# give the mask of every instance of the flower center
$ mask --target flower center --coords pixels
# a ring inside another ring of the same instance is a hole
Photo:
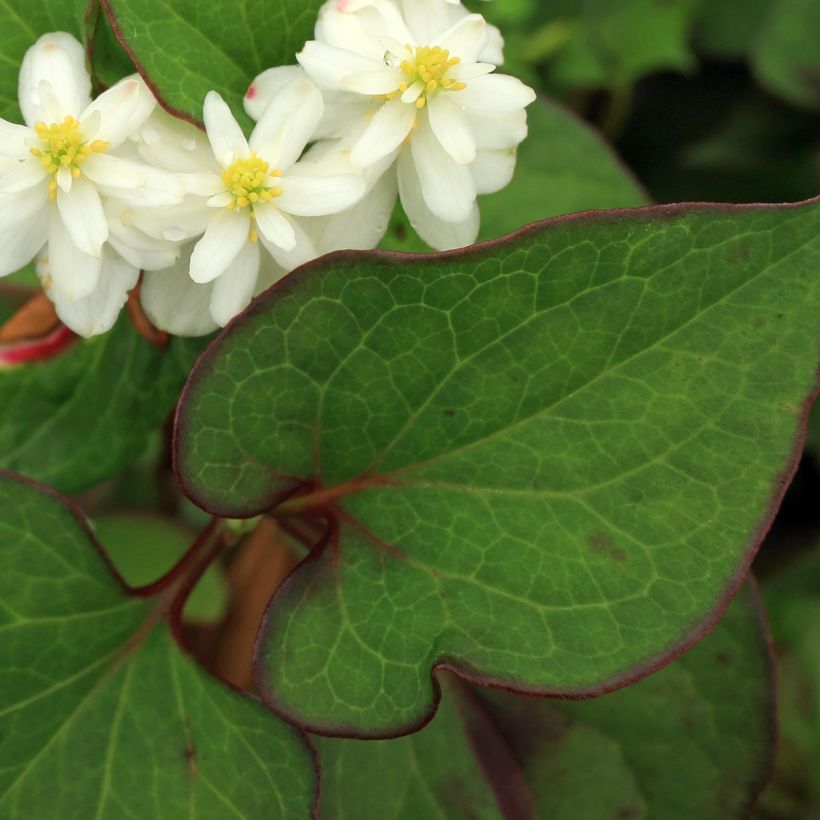
[[[231,211],[248,207],[250,219],[255,219],[254,204],[261,202],[268,202],[282,195],[282,189],[275,185],[275,179],[282,176],[281,170],[271,170],[269,164],[252,152],[248,157],[237,160],[222,173],[221,177],[233,199],[225,206]],[[256,230],[252,226],[249,237],[250,241],[256,242],[258,237]]]
[[[49,183],[49,195],[52,200],[56,199],[57,189],[57,173],[62,169],[67,169],[75,179],[81,175],[80,167],[90,154],[106,152],[110,146],[108,142],[101,140],[85,141],[80,129],[80,124],[73,116],[67,116],[62,123],[47,124],[43,122],[35,124],[35,131],[41,142],[41,148],[31,148],[30,153],[39,159],[46,171],[53,175]]]
[[[438,46],[427,46],[413,47],[408,45],[406,49],[415,55],[412,60],[406,59],[401,62],[400,68],[407,78],[396,91],[386,96],[391,100],[401,95],[404,102],[414,102],[419,110],[425,107],[429,97],[440,90],[449,91],[459,91],[464,89],[467,85],[448,76],[451,69],[460,64],[460,58],[450,56],[449,51]]]

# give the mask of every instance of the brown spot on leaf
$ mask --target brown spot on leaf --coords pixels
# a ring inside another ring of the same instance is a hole
[[[590,548],[597,554],[616,562],[621,563],[625,561],[627,557],[626,551],[615,543],[609,534],[601,532],[593,532],[588,536],[587,543]]]
[[[197,767],[195,751],[190,740],[189,741],[183,751],[184,758],[188,767],[191,776],[196,778],[197,772]]]
[[[635,807],[627,807],[619,808],[617,816],[618,820],[632,820],[632,818],[640,817],[640,810]]]
[[[401,222],[397,222],[393,228],[393,232],[396,239],[400,241],[404,241],[407,237],[407,229],[405,225]]]
[[[741,240],[733,247],[729,253],[728,258],[731,263],[736,264],[747,262],[751,256],[751,251],[750,242],[747,240]]]
[[[726,652],[721,651],[716,654],[715,659],[718,664],[724,666],[731,664],[732,659],[730,654]]]
[[[446,417],[451,417],[455,416],[455,410],[451,409],[445,409],[443,412]]]

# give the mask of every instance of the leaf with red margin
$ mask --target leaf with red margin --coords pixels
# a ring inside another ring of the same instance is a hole
[[[184,593],[174,603],[168,595],[151,601],[129,589],[114,574],[77,510],[47,489],[6,473],[0,473],[0,689],[3,696],[0,721],[0,813],[4,817],[48,818],[55,817],[224,818],[297,817],[308,817],[317,791],[313,756],[304,738],[249,699],[211,678],[179,650],[162,621],[170,619],[173,628]]]
[[[469,679],[539,694],[586,696],[626,686],[674,658],[708,632],[739,586],[792,476],[816,388],[820,347],[820,199],[792,206],[669,206],[578,215],[545,222],[499,242],[445,255],[336,254],[306,266],[273,287],[211,345],[193,370],[177,411],[176,468],[184,489],[197,504],[219,515],[243,518],[277,506],[278,517],[323,513],[330,521],[327,537],[280,589],[268,612],[257,649],[257,684],[275,711],[319,734],[384,737],[409,731],[430,719],[439,696],[433,670],[448,668]]]
[[[201,119],[203,101],[209,91],[216,90],[228,101],[240,121],[249,122],[242,109],[241,101],[252,79],[269,67],[295,63],[295,54],[311,36],[318,11],[325,0],[277,0],[276,4],[261,0],[236,0],[232,2],[201,3],[197,0],[101,0],[101,4],[117,39],[163,106],[172,113],[195,122]]]
[[[378,806],[378,820],[424,817],[459,818],[542,817],[551,820],[585,820],[662,818],[666,820],[730,820],[746,816],[769,772],[774,740],[773,671],[762,613],[754,589],[744,587],[710,636],[683,657],[636,685],[601,698],[582,702],[555,702],[460,686],[444,678],[444,696],[434,720],[417,734],[393,740],[369,742],[316,738],[323,774],[319,820],[372,817],[372,806]]]

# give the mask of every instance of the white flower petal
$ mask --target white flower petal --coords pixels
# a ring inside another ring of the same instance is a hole
[[[48,224],[48,238],[47,261],[51,281],[43,284],[52,299],[52,289],[59,291],[61,295],[70,300],[81,299],[91,294],[96,288],[101,268],[101,259],[82,252],[76,247],[55,208],[50,209]]]
[[[316,177],[293,174],[283,178],[281,182],[282,195],[276,199],[276,208],[288,213],[300,216],[321,216],[336,213],[350,207],[361,199],[366,191],[365,181],[361,175],[343,174]]]
[[[271,101],[254,129],[249,142],[250,149],[256,152],[275,169],[287,170],[296,162],[315,133],[323,112],[322,96],[316,86],[307,79],[298,79],[284,86]]]
[[[203,236],[197,243],[192,253],[189,272],[194,282],[201,283],[210,282],[224,272],[230,265],[247,242],[250,228],[250,219],[245,211],[235,212],[224,210],[217,213],[211,220]]]
[[[434,135],[426,117],[419,117],[419,125],[410,141],[410,148],[421,186],[423,196],[428,208],[445,222],[462,223],[470,217],[476,196],[475,186],[468,167],[458,163],[444,150]]]
[[[100,118],[99,125],[95,137],[109,143],[111,148],[117,147],[142,126],[151,114],[156,104],[152,94],[141,78],[135,75],[122,80],[99,96],[84,111],[81,118],[81,125],[85,125],[94,114],[98,113]]]
[[[70,192],[72,186],[73,178],[71,173],[67,167],[60,167],[56,173],[56,180],[58,187],[62,192],[66,193]]]
[[[387,230],[396,201],[397,191],[396,171],[392,168],[382,175],[370,191],[354,206],[334,215],[303,220],[306,231],[313,240],[318,252],[323,254],[342,249],[369,250],[377,247]]]
[[[220,326],[224,326],[247,306],[253,298],[260,267],[260,255],[258,243],[247,243],[231,265],[214,283],[210,301],[210,314]]]
[[[44,207],[34,211],[29,219],[9,225],[0,224],[0,276],[6,276],[19,270],[33,259],[43,247],[47,239],[48,229],[48,208]]]
[[[416,169],[409,152],[403,152],[398,161],[398,174],[400,195],[403,207],[413,227],[422,239],[434,249],[443,251],[467,246],[475,242],[480,225],[479,207],[474,203],[466,219],[453,222],[446,222],[430,210],[423,196]]]
[[[178,244],[145,233],[134,224],[135,218],[134,212],[110,201],[105,206],[109,227],[109,242],[126,261],[142,270],[153,270],[167,268],[175,262],[179,255]]]
[[[97,286],[87,297],[71,300],[60,289],[46,287],[46,293],[53,302],[60,320],[73,331],[83,337],[89,337],[107,332],[113,326],[128,298],[128,294],[135,286],[139,277],[139,269],[130,264],[109,247],[105,247]],[[48,262],[38,264],[38,274],[46,285],[54,280]]]
[[[487,23],[481,15],[471,14],[460,19],[449,29],[438,36],[432,45],[438,45],[449,51],[451,55],[459,57],[463,63],[475,63],[488,41]]]
[[[492,194],[505,188],[512,180],[516,164],[517,150],[513,148],[499,151],[479,151],[474,163],[469,167],[476,185],[477,194]]]
[[[464,107],[487,112],[498,112],[502,113],[513,112],[526,107],[537,99],[534,91],[516,78],[507,75],[491,74],[471,80],[465,88],[457,93],[459,103]]]
[[[431,44],[438,35],[449,27],[451,22],[448,6],[437,0],[401,0],[401,5],[407,26],[414,38],[416,43],[425,44]]]
[[[383,67],[346,75],[341,79],[341,86],[343,90],[365,95],[372,96],[389,94],[397,90],[405,79],[405,75],[398,70],[387,67]]]
[[[178,336],[197,337],[206,335],[217,329],[218,325],[210,315],[209,306],[214,283],[198,284],[193,282],[188,273],[193,245],[189,245],[177,261],[169,268],[144,274],[140,291],[141,304],[147,316],[157,328]]]
[[[0,156],[16,158],[22,159],[29,156],[29,141],[36,136],[28,127],[12,123],[0,118]]]
[[[496,66],[490,63],[480,62],[472,63],[461,63],[451,68],[448,72],[447,76],[455,80],[466,81],[492,73],[496,70]]]
[[[514,147],[518,145],[526,138],[528,131],[526,109],[506,113],[486,112],[475,109],[469,109],[464,112],[476,141],[479,150],[500,150]]]
[[[82,252],[95,257],[100,257],[103,245],[108,237],[108,224],[97,188],[82,176],[74,180],[69,193],[58,189],[57,200],[57,207],[60,217],[76,247]]]
[[[38,212],[47,210],[48,202],[47,186],[41,185],[20,192],[5,194],[0,194],[0,230],[4,232],[16,230],[24,223],[33,218]]]
[[[0,177],[0,193],[12,194],[30,189],[42,183],[48,175],[40,161],[32,156],[20,163],[16,163],[11,171],[7,172]]]
[[[243,103],[246,112],[255,122],[260,119],[265,109],[274,97],[286,86],[296,80],[307,79],[307,73],[300,65],[289,65],[271,68],[264,71],[255,78],[246,92]]]
[[[90,102],[91,82],[85,67],[85,53],[82,45],[72,36],[62,31],[43,35],[26,53],[20,69],[18,92],[20,106],[26,124],[32,127],[38,122],[46,120],[41,105],[39,89],[41,81],[48,81],[60,105],[61,115],[55,119],[48,119],[49,123],[61,120],[68,114],[77,118]]]
[[[136,188],[145,185],[147,180],[147,169],[139,164],[104,153],[97,153],[89,155],[82,166],[82,173],[94,183],[114,188]]]
[[[233,116],[228,106],[217,92],[212,91],[207,94],[204,104],[204,121],[208,138],[217,161],[223,168],[227,168],[239,157],[246,156],[249,152],[249,147],[246,139],[240,127]]]
[[[225,192],[226,188],[225,184],[219,175],[208,173],[187,173],[182,175],[182,181],[188,193],[196,196],[209,197]]]
[[[263,203],[256,206],[255,210],[256,222],[261,237],[284,251],[292,251],[296,244],[294,224],[274,206],[268,203]]]
[[[441,93],[434,96],[429,102],[429,122],[433,132],[445,151],[458,163],[466,165],[474,161],[476,156],[476,143],[467,121],[460,108],[451,98],[451,94]]]
[[[291,221],[295,242],[291,249],[286,250],[272,242],[260,231],[260,240],[278,265],[288,272],[317,257],[318,253],[310,237],[298,222]]]
[[[350,74],[370,71],[378,67],[379,63],[343,49],[335,48],[316,41],[309,41],[300,53],[296,55],[298,61],[308,74],[312,80],[322,86],[333,89],[342,90],[342,79]]]
[[[47,124],[63,122],[65,116],[64,105],[61,103],[49,82],[45,80],[41,80],[38,89],[41,116]]]
[[[382,105],[370,122],[361,137],[354,145],[351,154],[351,163],[362,168],[369,166],[395,151],[402,143],[410,132],[416,120],[417,110],[414,105],[407,105],[400,99],[395,99]]]
[[[185,199],[186,191],[182,176],[173,174],[147,166],[141,166],[145,176],[145,183],[135,188],[125,188],[99,185],[100,193],[104,196],[122,201],[137,207],[160,207],[179,204]]]

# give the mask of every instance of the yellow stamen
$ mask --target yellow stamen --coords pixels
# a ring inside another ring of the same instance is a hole
[[[421,110],[427,105],[430,96],[442,91],[460,91],[466,88],[466,84],[453,79],[447,75],[454,67],[460,64],[460,58],[450,56],[449,51],[438,46],[415,47],[408,45],[407,49],[413,53],[414,58],[401,61],[400,68],[407,80],[402,81],[396,90],[383,96],[388,102],[399,97],[415,84],[419,83],[423,85],[420,95],[415,101],[416,107]]]
[[[34,130],[41,141],[41,147],[30,148],[30,153],[40,161],[47,173],[54,175],[62,168],[69,170],[73,179],[81,175],[80,166],[92,153],[105,153],[111,145],[104,140],[85,141],[80,129],[80,124],[73,116],[67,116],[62,123],[53,123],[49,126],[44,122],[37,123]],[[49,182],[49,195],[52,200],[57,198],[57,182],[54,176]]]
[[[233,198],[226,206],[228,210],[233,211],[239,208],[249,208],[251,218],[255,217],[252,207],[260,202],[269,202],[274,198],[282,195],[282,189],[268,184],[269,177],[279,178],[283,175],[281,170],[271,170],[268,163],[252,152],[248,157],[237,160],[221,174],[221,178]],[[248,239],[252,242],[257,242],[257,234],[255,228],[251,228]]]

